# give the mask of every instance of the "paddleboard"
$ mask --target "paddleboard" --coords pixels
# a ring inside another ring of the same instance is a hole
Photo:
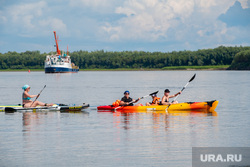
[[[12,106],[0,106],[0,111],[9,113],[18,112],[40,112],[57,111],[63,112],[68,111],[79,111],[83,109],[85,109],[89,107],[89,104],[84,103],[81,105],[72,105],[58,104],[54,104],[54,105],[49,107],[47,106],[39,106],[35,107],[25,108],[20,105]]]

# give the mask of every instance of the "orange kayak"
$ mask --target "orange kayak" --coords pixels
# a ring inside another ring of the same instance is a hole
[[[102,112],[109,111],[124,111],[128,112],[151,111],[214,111],[218,104],[218,101],[216,100],[212,100],[214,101],[198,102],[187,102],[175,104],[167,105],[160,105],[142,106],[122,106],[116,107],[111,105],[101,106],[97,107],[97,108],[99,112],[104,111]]]

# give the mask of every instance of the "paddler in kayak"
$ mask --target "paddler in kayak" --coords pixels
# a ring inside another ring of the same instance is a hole
[[[122,98],[120,102],[120,106],[133,106],[134,104],[132,103],[135,103],[139,101],[141,99],[139,98],[136,100],[135,100],[130,97],[129,98],[130,92],[129,91],[125,91],[124,93],[124,97]],[[143,104],[139,103],[134,106],[143,106],[141,105]]]
[[[169,99],[170,98],[176,97],[178,94],[181,94],[181,91],[173,95],[169,95],[170,92],[169,89],[165,89],[164,94],[163,98],[162,96],[162,101],[159,103],[162,105],[177,104],[178,102],[179,101],[170,102]]]
[[[152,98],[152,102],[148,102],[147,101],[146,106],[154,105],[158,105],[160,103],[160,99],[159,96],[158,98],[156,94],[152,94],[151,96]]]
[[[31,95],[28,93],[30,90],[30,86],[28,85],[24,85],[22,88],[24,91],[22,95],[22,101],[23,105],[22,105],[24,108],[35,107],[39,105],[40,106],[53,106],[53,103],[49,104],[40,102],[41,101],[37,101],[33,102],[31,99],[31,98],[38,97],[40,96],[38,95]]]

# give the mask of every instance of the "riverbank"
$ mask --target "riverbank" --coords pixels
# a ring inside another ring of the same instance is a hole
[[[229,65],[218,65],[214,66],[175,66],[165,67],[161,69],[163,70],[226,70],[231,66]]]
[[[173,66],[165,67],[160,69],[156,68],[125,68],[107,69],[80,69],[80,71],[153,71],[176,70],[226,70],[228,69],[230,65],[218,65],[214,66]],[[44,71],[44,69],[1,69],[0,72],[23,72],[27,71],[28,72],[29,70],[34,72],[35,71]]]
[[[26,72],[27,71],[28,73],[29,70],[32,71],[44,71],[44,69],[4,69],[0,69],[0,72]]]
[[[173,66],[161,68],[124,68],[108,69],[80,69],[80,71],[156,71],[173,70],[226,70],[228,69],[230,65],[221,65],[217,66]]]

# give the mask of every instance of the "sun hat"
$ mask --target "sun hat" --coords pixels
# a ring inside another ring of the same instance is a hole
[[[26,85],[23,86],[22,89],[25,90],[30,87],[30,86],[26,84]]]

